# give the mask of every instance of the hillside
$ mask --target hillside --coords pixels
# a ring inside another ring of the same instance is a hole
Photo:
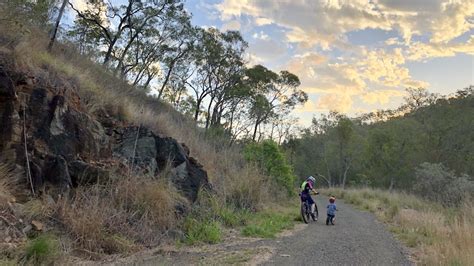
[[[192,231],[211,224],[208,230],[220,230],[221,215],[214,213],[209,217],[197,209],[218,208],[223,216],[228,208],[242,208],[248,211],[256,211],[262,207],[266,192],[258,188],[268,179],[256,167],[249,165],[239,153],[239,147],[228,147],[226,139],[211,138],[191,119],[156,98],[116,77],[106,69],[77,52],[74,47],[59,43],[53,52],[47,52],[47,39],[42,32],[33,28],[27,32],[19,32],[8,23],[0,26],[0,106],[1,125],[0,136],[0,183],[1,211],[2,257],[15,261],[47,263],[64,256],[99,259],[106,254],[125,254],[169,242],[186,241],[193,235]],[[216,241],[205,235],[189,241]],[[36,254],[43,246],[46,254]]]

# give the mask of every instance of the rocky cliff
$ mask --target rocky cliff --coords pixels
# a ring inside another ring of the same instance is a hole
[[[151,178],[164,176],[170,179],[179,191],[191,201],[195,201],[200,187],[208,185],[207,173],[197,161],[191,157],[189,149],[183,144],[168,136],[161,136],[148,128],[121,120],[115,117],[104,108],[100,108],[92,113],[84,107],[76,88],[48,82],[39,77],[24,73],[15,68],[14,63],[5,56],[0,56],[0,139],[0,160],[14,163],[24,170],[26,174],[31,173],[31,184],[36,194],[50,191],[63,194],[78,186],[91,184],[105,181],[118,172],[124,175],[136,174],[145,175]],[[30,186],[25,180],[25,188]]]

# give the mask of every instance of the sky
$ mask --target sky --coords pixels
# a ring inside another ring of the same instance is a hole
[[[300,77],[301,87],[310,98],[304,106],[299,106],[292,115],[299,118],[300,125],[309,125],[313,116],[335,110],[352,116],[377,110],[395,108],[402,105],[406,87],[423,87],[431,92],[447,95],[474,84],[474,0],[183,0],[186,8],[192,15],[192,24],[204,27],[213,27],[223,30],[239,30],[249,45],[245,57],[249,66],[261,64],[275,71],[287,70]],[[85,0],[72,0],[79,7]],[[120,3],[126,0],[114,0],[113,3]]]
[[[262,64],[275,71],[287,70],[299,76],[302,89],[308,93],[309,99],[305,105],[297,108],[293,113],[303,125],[308,125],[313,116],[333,110],[353,115],[369,112],[379,109],[395,108],[402,104],[406,87],[423,87],[432,92],[445,95],[474,84],[474,0],[282,0],[186,0],[185,7],[193,16],[193,24],[205,27],[215,27],[221,30],[239,30],[249,44],[246,59],[249,65]]]

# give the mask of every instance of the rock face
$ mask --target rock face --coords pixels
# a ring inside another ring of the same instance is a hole
[[[117,160],[130,167],[129,171],[152,177],[167,173],[166,177],[171,179],[181,193],[189,199],[195,202],[200,187],[208,185],[207,173],[197,161],[189,156],[189,149],[172,138],[160,136],[144,126],[132,126],[116,121],[104,111],[97,116],[84,110],[80,98],[73,88],[50,87],[25,74],[17,73],[0,61],[0,160],[8,160],[26,168],[26,153],[28,155],[33,183],[36,189],[49,185],[63,192],[75,186],[92,184],[108,180],[110,175],[106,165],[94,163],[103,160]]]
[[[193,201],[197,200],[197,192],[201,186],[207,186],[208,181],[207,174],[202,168],[186,151],[175,139],[168,137],[161,137],[155,134],[149,129],[142,127],[126,127],[119,131],[115,131],[116,144],[114,145],[113,154],[117,157],[121,157],[129,161],[133,165],[132,169],[142,171],[143,174],[154,176],[166,171],[171,171],[169,177],[180,191],[189,199]]]

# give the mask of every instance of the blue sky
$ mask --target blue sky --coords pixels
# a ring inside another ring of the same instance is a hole
[[[215,27],[224,30],[240,30],[249,44],[247,57],[250,65],[260,63],[276,71],[286,69],[298,75],[302,82],[301,88],[309,94],[309,102],[295,111],[294,115],[300,118],[301,124],[308,124],[312,116],[332,110],[337,110],[351,115],[381,109],[397,107],[403,100],[405,87],[424,87],[433,92],[444,94],[449,94],[474,83],[474,0],[374,0],[370,1],[358,0],[208,0],[187,0],[185,6],[193,15],[193,23],[200,26]]]

